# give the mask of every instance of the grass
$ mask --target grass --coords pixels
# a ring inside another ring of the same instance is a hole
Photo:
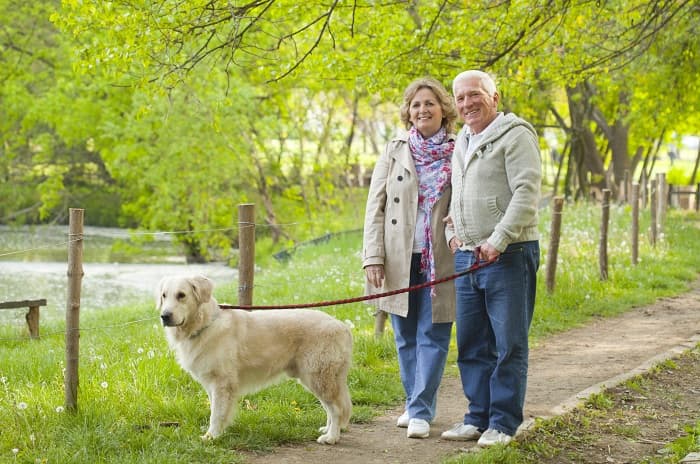
[[[208,423],[208,405],[204,390],[177,366],[168,348],[150,300],[138,306],[87,312],[81,315],[79,408],[75,414],[64,410],[63,371],[65,357],[62,321],[42,322],[42,339],[33,342],[18,333],[17,325],[0,328],[0,462],[143,463],[240,463],[240,450],[266,450],[284,443],[311,442],[326,417],[313,397],[291,380],[242,399],[235,424],[212,444],[202,444],[199,438]],[[654,248],[641,239],[640,264],[632,267],[629,256],[629,210],[625,207],[612,207],[609,243],[609,280],[601,281],[598,276],[597,253],[599,207],[581,204],[565,206],[555,292],[549,295],[544,288],[549,220],[547,210],[542,217],[542,263],[532,335],[533,344],[550,334],[587,322],[592,317],[610,317],[631,307],[684,291],[700,270],[700,245],[697,213],[669,212],[665,236]],[[255,304],[307,303],[353,297],[363,294],[363,277],[360,267],[361,234],[351,233],[333,236],[329,241],[297,248],[290,260],[283,262],[262,256],[255,277]],[[365,302],[321,308],[350,325],[355,338],[354,365],[349,378],[354,407],[353,422],[366,422],[403,399],[390,329],[380,338],[375,340],[373,308]],[[233,284],[214,291],[220,302],[236,302],[237,287]],[[483,462],[518,462],[487,456]]]

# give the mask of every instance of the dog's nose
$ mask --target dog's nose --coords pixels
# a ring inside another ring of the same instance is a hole
[[[161,316],[162,325],[165,326],[169,326],[173,325],[173,319],[172,321],[173,316],[172,312],[167,311],[162,313],[161,312],[160,318]]]

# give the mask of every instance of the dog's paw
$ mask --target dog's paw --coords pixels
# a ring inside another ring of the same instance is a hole
[[[317,442],[317,443],[322,444],[333,445],[337,443],[338,443],[340,436],[338,435],[334,435],[326,433],[318,437]]]
[[[327,427],[329,426],[323,426],[318,429],[318,432],[322,434],[326,434],[329,428]]]
[[[204,442],[209,442],[213,440],[214,440],[215,437],[209,432],[206,432],[204,435],[200,436],[201,440]]]

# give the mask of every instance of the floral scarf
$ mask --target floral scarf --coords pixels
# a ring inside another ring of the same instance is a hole
[[[423,226],[427,242],[421,253],[421,272],[429,271],[429,281],[435,280],[435,265],[432,244],[433,240],[430,224],[432,208],[440,198],[445,189],[451,183],[451,158],[454,147],[454,141],[450,140],[444,127],[431,137],[425,139],[415,127],[411,127],[409,131],[409,145],[418,176],[418,207],[425,212]],[[431,288],[431,296],[435,294],[434,288]]]

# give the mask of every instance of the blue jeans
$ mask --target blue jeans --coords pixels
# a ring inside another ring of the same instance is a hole
[[[438,388],[444,371],[451,335],[452,323],[433,323],[430,287],[409,292],[409,302],[408,315],[404,317],[392,314],[391,319],[397,350],[401,380],[406,394],[406,408],[410,418],[422,419],[431,422],[435,415]],[[414,254],[411,262],[410,286],[416,285],[427,281],[427,273],[420,273],[420,254]]]
[[[528,359],[528,334],[533,315],[536,291],[536,275],[539,264],[539,241],[512,243],[500,256],[497,262],[456,279],[458,366],[464,393],[469,401],[469,410],[464,417],[464,423],[473,425],[481,429],[491,428],[512,436],[523,421],[523,408],[527,383]],[[457,272],[463,271],[472,265],[476,259],[471,251],[457,251],[455,255],[455,267]]]

